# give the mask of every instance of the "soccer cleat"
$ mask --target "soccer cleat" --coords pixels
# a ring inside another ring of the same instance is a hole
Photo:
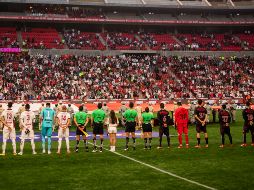
[[[15,152],[12,154],[15,156],[18,154]]]
[[[19,152],[18,155],[23,155],[23,152]]]
[[[224,148],[224,145],[223,144],[218,147],[223,148]]]
[[[172,147],[169,146],[166,148],[170,149]]]
[[[205,148],[208,148],[208,144],[207,145],[206,143]]]
[[[89,150],[87,146],[85,149],[86,152],[89,152]]]
[[[160,146],[158,146],[157,149],[162,149],[162,147]]]
[[[51,154],[51,152],[52,151],[48,150],[48,154]]]
[[[99,150],[100,154],[102,151],[103,150]]]
[[[246,147],[247,145],[248,144],[245,143],[241,144],[241,147]]]
[[[145,150],[147,150],[147,147],[142,148]]]
[[[201,146],[200,145],[196,145],[195,148],[201,148]]]
[[[43,149],[42,154],[45,154],[46,153],[45,149]]]
[[[188,149],[189,148],[189,144],[186,144],[186,148]]]
[[[97,152],[96,148],[95,150],[94,148],[92,152],[94,153]]]
[[[183,146],[181,145],[179,145],[178,148],[179,149],[183,148]]]
[[[79,149],[75,149],[75,152],[78,153]]]
[[[34,151],[33,152],[32,154],[35,155],[38,153]]]
[[[70,154],[72,152],[69,150],[67,150],[67,154]]]
[[[126,151],[128,151],[128,148],[123,149]]]

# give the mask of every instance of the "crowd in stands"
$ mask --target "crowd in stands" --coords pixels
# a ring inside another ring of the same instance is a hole
[[[221,57],[199,56],[197,57],[174,57],[170,58],[171,67],[174,73],[180,78],[184,85],[188,87],[191,92],[198,98],[221,98],[230,97],[234,98],[239,97],[243,97],[250,93],[254,97],[254,67],[253,63],[254,59],[249,57],[227,57],[229,58]]]
[[[12,48],[16,48],[20,47],[20,45],[18,41],[17,42],[16,29],[13,27],[1,27],[0,30],[0,47],[5,47],[5,48],[9,47]]]
[[[253,86],[254,82],[254,73],[253,58],[247,57],[238,58],[236,57],[227,58],[223,57],[209,57],[205,56],[193,57],[167,57],[156,55],[131,55],[109,56],[95,56],[97,57],[64,55],[65,56],[52,56],[17,54],[2,54],[0,57],[0,99],[15,99],[23,100],[30,99],[45,100],[68,99],[116,99],[139,98],[161,99],[168,98],[195,98],[205,97],[209,98],[238,97],[242,97],[251,94],[254,96]]]
[[[66,43],[70,49],[90,49],[92,50],[97,49],[101,50],[105,49],[105,47],[101,42],[99,39],[99,38],[95,33],[83,32],[79,31],[81,30],[71,29],[66,29],[68,30],[64,30],[63,35]]]

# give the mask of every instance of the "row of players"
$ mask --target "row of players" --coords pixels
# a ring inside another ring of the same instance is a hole
[[[40,121],[42,141],[42,153],[46,153],[46,136],[48,140],[48,154],[51,154],[51,139],[54,123],[56,121],[59,127],[58,132],[58,149],[57,153],[60,155],[61,151],[62,140],[64,137],[66,141],[67,153],[70,153],[69,136],[69,128],[71,119],[71,115],[67,111],[67,107],[63,104],[61,111],[57,114],[50,107],[50,103],[47,103],[45,108],[40,112]],[[126,121],[125,123],[126,143],[125,150],[129,150],[129,141],[131,136],[133,143],[133,149],[136,150],[136,142],[135,131],[137,128],[137,124],[140,123],[142,128],[145,147],[145,149],[151,149],[152,134],[152,130],[154,122],[154,115],[150,112],[148,106],[143,113],[139,121],[138,113],[134,108],[134,103],[130,101],[129,108],[123,114]],[[101,102],[96,106],[99,108],[92,112],[91,119],[91,126],[93,129],[93,152],[97,152],[96,137],[98,134],[100,137],[100,142],[99,151],[102,152],[103,148],[103,129],[106,122],[110,139],[110,150],[115,151],[117,127],[119,123],[118,118],[113,110],[110,111],[109,117],[106,117],[105,111],[103,111]],[[35,120],[35,115],[30,109],[30,104],[25,104],[25,111],[20,115],[21,137],[20,150],[19,155],[23,154],[25,139],[31,139],[31,143],[33,154],[36,154],[35,149],[33,124]],[[12,139],[13,153],[16,156],[16,134],[14,126],[14,113],[12,109],[12,104],[11,101],[8,105],[8,109],[3,112],[0,121],[4,124],[3,135],[2,155],[5,155],[6,145],[8,139]],[[184,108],[180,102],[177,102],[178,107],[175,111],[174,120],[178,133],[179,144],[178,148],[182,148],[182,134],[185,134],[186,148],[189,148],[188,129],[188,110]],[[88,145],[86,129],[89,119],[87,113],[83,111],[83,106],[79,106],[79,110],[74,116],[74,121],[76,128],[76,144],[75,151],[78,152],[79,148],[80,136],[82,136],[84,141],[86,151],[88,151]],[[204,108],[202,100],[198,100],[198,105],[195,110],[196,127],[197,135],[197,143],[196,148],[200,148],[200,132],[204,133],[206,143],[205,147],[208,147],[208,136],[206,128],[207,114],[206,108]],[[167,144],[169,149],[170,143],[169,126],[172,125],[172,121],[167,110],[165,110],[163,102],[160,105],[160,109],[157,114],[157,118],[159,122],[159,144],[158,149],[162,149],[162,139],[163,133],[167,138]],[[246,107],[243,111],[244,126],[243,129],[243,144],[240,146],[246,146],[246,134],[251,130],[252,142],[251,146],[254,146],[254,110],[250,108],[250,103],[246,102]],[[229,112],[226,108],[226,105],[222,105],[222,108],[219,112],[219,117],[222,140],[222,143],[220,147],[224,147],[224,137],[226,133],[229,137],[230,142],[232,145],[232,138],[229,125],[231,121],[231,117]]]

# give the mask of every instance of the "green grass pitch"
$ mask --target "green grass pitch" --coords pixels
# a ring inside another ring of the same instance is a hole
[[[51,155],[43,154],[32,155],[31,150],[30,143],[26,142],[24,156],[13,156],[11,153],[12,150],[11,143],[8,143],[6,156],[0,158],[0,190],[15,189],[24,189],[28,190],[33,189],[69,189],[110,190],[119,189],[123,190],[127,189],[148,190],[173,189],[196,190],[205,188],[174,177],[158,171],[105,150],[101,153],[83,152],[81,143],[80,153],[65,154],[65,144],[64,140],[62,148],[63,152],[60,156],[56,154],[57,142],[53,142],[53,150]],[[189,131],[190,145],[191,149],[177,149],[178,141],[177,137],[171,137],[172,149],[163,148],[162,150],[157,150],[158,138],[152,139],[153,147],[151,151],[147,150],[143,150],[143,139],[137,139],[137,151],[130,150],[127,152],[123,151],[125,140],[120,138],[117,142],[117,152],[158,168],[216,189],[228,189],[232,190],[247,189],[254,189],[254,153],[254,147],[249,146],[244,148],[240,147],[242,140],[242,121],[240,112],[237,113],[237,122],[231,125],[231,129],[234,147],[219,148],[220,143],[219,124],[212,124],[208,125],[209,142],[209,148],[195,149],[196,139],[195,127],[191,125]],[[41,149],[40,143],[36,143],[37,152],[40,153]],[[170,129],[171,134],[176,134],[175,128]],[[104,144],[106,149],[109,143],[107,139]],[[202,134],[201,142],[204,146],[204,138]],[[75,143],[73,140],[71,146],[73,151]],[[248,144],[250,144],[250,134],[248,134]],[[226,135],[226,144],[230,143]],[[166,144],[166,139],[162,139],[165,146]],[[16,149],[19,150],[19,142]]]

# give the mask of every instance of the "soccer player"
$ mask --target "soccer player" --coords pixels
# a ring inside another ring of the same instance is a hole
[[[2,119],[4,120],[0,122],[4,124],[3,133],[3,140],[2,151],[2,155],[5,155],[6,145],[8,139],[10,138],[12,142],[13,151],[13,155],[16,155],[16,134],[14,124],[14,116],[15,114],[13,110],[12,109],[12,102],[10,102],[9,101],[7,110],[3,111],[1,121]]]
[[[146,106],[144,114],[143,112],[142,115],[142,116],[141,120],[143,132],[144,137],[144,141],[145,145],[144,149],[147,149],[148,145],[150,150],[151,150],[152,133],[152,128],[154,124],[154,122],[153,118],[154,118],[152,113],[148,112],[150,111],[148,107],[147,108]]]
[[[50,103],[46,103],[46,109],[45,107],[41,113],[40,118],[40,123],[42,130],[41,129],[42,143],[42,153],[44,153],[46,152],[45,147],[46,137],[47,135],[48,141],[48,154],[51,154],[51,139],[52,133],[55,117],[55,112],[54,110],[50,108]]]
[[[70,122],[69,127],[71,127],[73,122],[73,118],[74,110],[71,106],[71,104],[68,104],[67,111],[70,115]]]
[[[82,104],[80,107],[79,105],[79,110],[74,116],[74,121],[76,128],[77,126],[76,133],[76,145],[75,152],[78,152],[79,150],[80,134],[83,138],[86,152],[88,152],[88,144],[86,135],[83,132],[83,131],[86,132],[86,127],[89,121],[89,119],[86,112],[83,111],[84,106],[83,108]]]
[[[102,109],[102,103],[98,103],[97,109],[92,112],[91,125],[93,128],[93,138],[94,148],[92,152],[97,152],[96,139],[96,135],[99,134],[100,136],[100,140],[101,142],[99,152],[102,152],[103,144],[103,128],[105,120],[106,115],[104,111]]]
[[[250,108],[250,103],[248,100],[246,103],[246,107],[243,111],[242,113],[244,121],[243,132],[243,144],[240,146],[244,147],[247,146],[246,141],[246,133],[251,132],[252,142],[251,146],[254,146],[254,110]]]
[[[118,119],[115,114],[114,110],[111,110],[110,113],[108,120],[109,120],[108,123],[109,123],[108,128],[109,137],[110,141],[110,151],[111,151],[115,152],[116,136],[117,131]]]
[[[127,109],[124,113],[124,117],[126,120],[125,133],[126,131],[126,146],[124,150],[128,150],[129,138],[130,134],[130,132],[133,140],[133,150],[135,150],[136,149],[135,144],[136,140],[135,135],[136,126],[139,122],[138,118],[138,114],[136,110],[134,108],[134,104],[135,103],[131,102],[129,104],[129,109]]]
[[[17,154],[22,155],[23,155],[23,152],[25,140],[26,139],[28,138],[31,139],[31,145],[33,153],[33,154],[37,154],[35,150],[34,135],[33,125],[35,118],[34,112],[30,111],[30,106],[31,105],[27,104],[25,106],[25,111],[21,113],[20,119],[21,125],[21,135],[20,152]]]
[[[58,113],[57,117],[57,121],[59,126],[58,135],[58,149],[57,154],[60,154],[62,141],[62,138],[65,137],[67,150],[68,155],[70,153],[69,138],[69,129],[70,119],[70,115],[67,111],[67,109],[65,105],[62,106],[62,111]]]
[[[232,137],[230,131],[230,127],[229,122],[230,124],[231,120],[230,112],[226,110],[226,106],[227,105],[223,104],[221,109],[218,114],[220,125],[220,130],[222,142],[223,143],[219,146],[222,148],[224,147],[225,141],[225,134],[227,134],[229,138],[231,146],[232,144]]]
[[[194,116],[196,120],[196,124],[197,140],[197,145],[194,147],[199,148],[200,148],[200,132],[203,132],[205,136],[205,139],[206,143],[205,147],[208,148],[208,136],[206,127],[207,115],[207,111],[203,106],[203,102],[200,98],[198,101],[198,105],[195,110],[194,115]]]
[[[4,111],[3,106],[2,108],[2,104],[0,104],[0,117]],[[3,123],[1,121],[0,126],[0,131],[4,130],[3,129]]]
[[[179,144],[178,148],[182,148],[182,133],[186,134],[185,135],[186,148],[189,148],[188,130],[188,110],[183,107],[181,102],[179,102],[177,103],[178,107],[175,112],[175,122],[178,133],[178,136]]]
[[[160,105],[160,109],[157,114],[157,118],[159,122],[159,147],[158,145],[157,149],[161,149],[162,147],[162,138],[163,134],[166,135],[167,139],[168,148],[170,148],[170,138],[169,131],[170,119],[171,121],[169,114],[169,113],[164,107],[164,103],[161,103]]]
[[[122,127],[123,126],[125,126],[125,121],[124,114],[127,109],[128,109],[124,102],[122,102],[122,104],[119,110],[120,119]]]

